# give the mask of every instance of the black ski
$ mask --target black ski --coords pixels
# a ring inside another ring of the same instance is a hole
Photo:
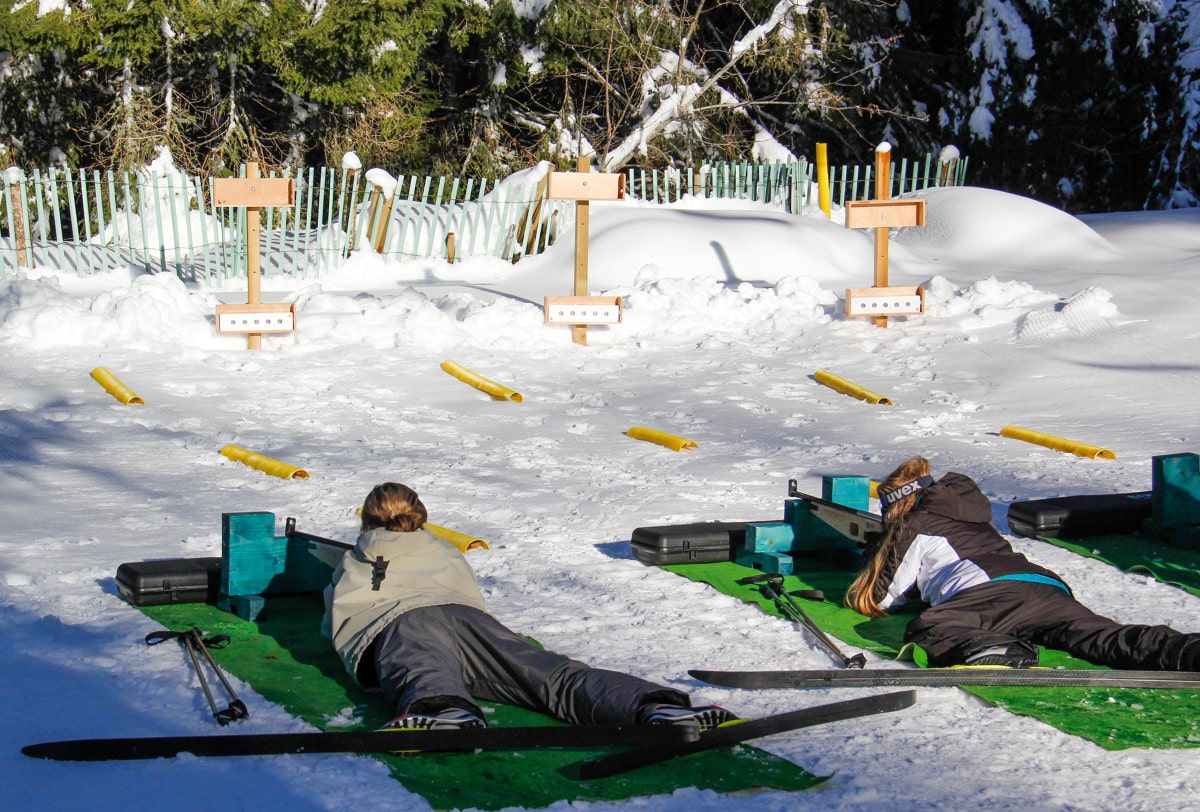
[[[1200,672],[1121,670],[1071,670],[1046,668],[1018,669],[999,667],[959,667],[955,668],[903,668],[836,670],[732,671],[689,670],[690,675],[710,684],[736,688],[787,688],[993,686],[1200,689]]]
[[[729,723],[702,733],[697,741],[668,743],[605,755],[564,767],[562,771],[571,777],[583,780],[603,778],[706,750],[724,747],[767,736],[813,726],[860,717],[891,712],[912,706],[917,698],[915,692],[910,690],[821,705],[770,716]]]
[[[28,745],[21,752],[30,757],[69,761],[96,761],[168,758],[183,753],[206,757],[348,752],[363,753],[396,752],[467,752],[481,750],[507,750],[625,746],[667,746],[696,738],[696,731],[673,725],[589,726],[559,726],[502,727],[468,730],[379,730],[294,733],[237,734],[69,740]]]

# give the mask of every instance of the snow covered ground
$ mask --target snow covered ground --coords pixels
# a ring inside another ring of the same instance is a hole
[[[542,325],[541,297],[571,293],[573,238],[566,232],[549,253],[513,264],[490,259],[386,266],[365,253],[319,283],[266,279],[268,297],[297,301],[299,330],[249,351],[242,336],[218,336],[211,325],[216,302],[244,300],[244,292],[197,288],[123,269],[88,279],[39,270],[0,277],[0,621],[2,625],[0,775],[9,809],[118,809],[154,798],[180,809],[426,809],[370,757],[320,756],[85,764],[38,762],[19,755],[23,744],[60,738],[217,732],[180,650],[149,649],[141,640],[156,625],[117,596],[113,576],[122,561],[219,555],[221,512],[270,511],[317,535],[353,540],[356,508],[372,484],[399,479],[420,492],[435,523],[487,538],[492,549],[469,553],[495,615],[563,653],[691,690],[696,698],[755,715],[855,696],[860,692],[736,692],[695,683],[688,667],[828,667],[831,661],[795,626],[631,558],[626,540],[637,526],[705,520],[780,519],[789,477],[816,493],[823,474],[883,475],[913,453],[976,478],[993,502],[1001,531],[1008,502],[1069,494],[1147,490],[1153,455],[1200,450],[1199,210],[1074,217],[1027,199],[979,188],[930,190],[926,226],[893,233],[891,283],[926,286],[929,312],[882,329],[841,314],[843,290],[872,284],[872,237],[815,214],[798,219],[758,205],[698,200],[664,208],[629,202],[592,204],[591,290],[625,297],[624,324],[590,328],[588,347],[572,344],[569,328]],[[951,689],[928,689],[910,711],[772,738],[762,745],[832,780],[809,792],[726,797],[685,787],[669,797],[570,808],[683,810],[860,809],[1151,809],[1200,807],[1197,750],[1109,752]],[[1015,547],[1062,574],[1084,602],[1121,620],[1200,630],[1200,598],[1030,540],[1014,539]],[[1082,459],[997,435],[1008,424],[1111,448],[1117,460]],[[272,478],[219,455],[232,443],[305,468],[308,480]],[[301,730],[305,725],[238,685],[252,712],[242,732]],[[495,401],[440,370],[450,359],[522,393],[524,402]],[[888,396],[895,406],[872,406],[815,383],[822,368]],[[699,446],[683,454],[624,436],[635,425],[686,436]],[[94,367],[109,367],[146,405],[122,406],[89,377]]]

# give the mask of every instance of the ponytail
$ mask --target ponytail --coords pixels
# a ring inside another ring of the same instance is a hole
[[[845,605],[864,615],[876,617],[886,614],[877,597],[878,580],[884,565],[891,556],[904,529],[905,519],[917,505],[920,490],[930,481],[931,468],[927,459],[918,456],[905,461],[880,484],[878,489],[883,505],[884,535],[861,571],[848,588],[845,597]],[[904,493],[897,498],[887,498],[889,494],[895,496]],[[920,483],[919,487],[911,487],[916,483]]]

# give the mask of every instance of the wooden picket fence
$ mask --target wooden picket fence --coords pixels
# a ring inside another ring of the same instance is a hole
[[[379,170],[364,172],[323,167],[270,175],[294,178],[296,192],[293,206],[262,209],[260,254],[262,274],[305,279],[339,267],[355,252],[374,252],[385,262],[428,260],[455,262],[470,256],[494,256],[513,262],[546,249],[563,225],[573,222],[572,202],[546,199],[545,182],[420,176],[392,178]],[[246,277],[245,209],[215,207],[212,180],[174,171],[165,173],[57,169],[24,171],[4,170],[0,199],[0,274],[24,267],[52,268],[84,276],[124,267],[177,274],[180,278],[219,287],[225,281]],[[689,195],[766,202],[796,215],[811,213],[817,204],[815,166],[807,161],[766,163],[734,162],[677,170],[626,170],[627,196],[668,204]],[[923,161],[901,160],[892,172],[892,195],[943,185],[963,185],[967,160],[946,166],[927,155]],[[873,196],[870,165],[830,168],[831,199],[839,205]]]

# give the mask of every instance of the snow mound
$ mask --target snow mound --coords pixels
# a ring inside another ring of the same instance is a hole
[[[892,240],[929,260],[948,260],[974,264],[1011,265],[1077,266],[1081,263],[1114,259],[1116,254],[1112,245],[1079,219],[1058,209],[1031,199],[990,189],[967,187],[929,189],[918,196],[927,200],[925,226],[894,230]]]
[[[140,276],[127,286],[100,293],[93,298],[72,296],[54,277],[31,278],[23,273],[0,281],[0,344],[27,341],[50,346],[120,346],[125,348],[154,349],[166,344],[183,347],[232,349],[245,343],[240,337],[215,334],[213,327],[216,299],[210,295],[190,293],[178,278],[169,274]]]

